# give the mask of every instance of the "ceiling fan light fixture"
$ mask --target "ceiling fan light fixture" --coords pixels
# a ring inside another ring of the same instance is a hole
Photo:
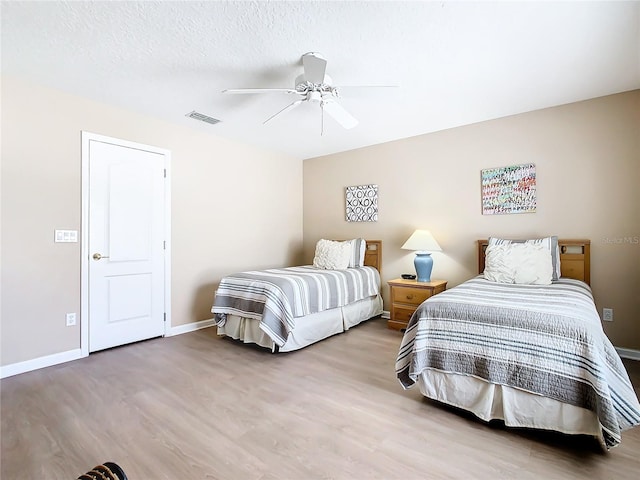
[[[317,103],[322,101],[322,95],[320,91],[310,91],[308,94],[307,100],[311,102]]]

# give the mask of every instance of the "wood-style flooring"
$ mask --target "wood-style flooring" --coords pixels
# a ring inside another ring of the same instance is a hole
[[[296,479],[520,479],[640,479],[640,427],[623,433],[622,445],[604,453],[594,439],[549,433],[507,429],[497,423],[488,423],[423,398],[417,389],[404,391],[394,376],[395,359],[402,333],[387,329],[385,319],[375,319],[301,351],[275,355],[263,350],[217,337],[214,327],[170,338],[156,339],[92,354],[88,358],[4,379],[1,383],[1,479],[6,480],[49,479],[71,480],[107,460],[120,464],[130,480],[186,480],[205,479],[248,480]],[[636,392],[640,383],[640,364],[626,361]]]

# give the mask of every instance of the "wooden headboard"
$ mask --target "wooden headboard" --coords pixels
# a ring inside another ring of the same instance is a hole
[[[366,240],[366,246],[364,262],[365,266],[371,266],[375,268],[381,273],[382,257],[382,240]]]
[[[558,240],[560,251],[560,256],[561,276],[581,280],[590,285],[590,240],[579,239],[577,240]],[[477,241],[478,247],[478,272],[483,273],[485,266],[485,251],[488,245],[488,240],[485,239]]]

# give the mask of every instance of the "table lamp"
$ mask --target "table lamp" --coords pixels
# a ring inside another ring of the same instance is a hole
[[[433,263],[431,256],[431,252],[442,251],[440,246],[432,235],[428,230],[415,230],[408,240],[403,244],[402,249],[412,250],[416,251],[416,256],[414,260],[414,264],[416,271],[418,282],[430,282]]]

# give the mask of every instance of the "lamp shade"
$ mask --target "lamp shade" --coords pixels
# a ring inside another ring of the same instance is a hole
[[[415,230],[408,240],[403,244],[402,249],[427,252],[442,251],[442,250],[438,243],[428,230]]]

